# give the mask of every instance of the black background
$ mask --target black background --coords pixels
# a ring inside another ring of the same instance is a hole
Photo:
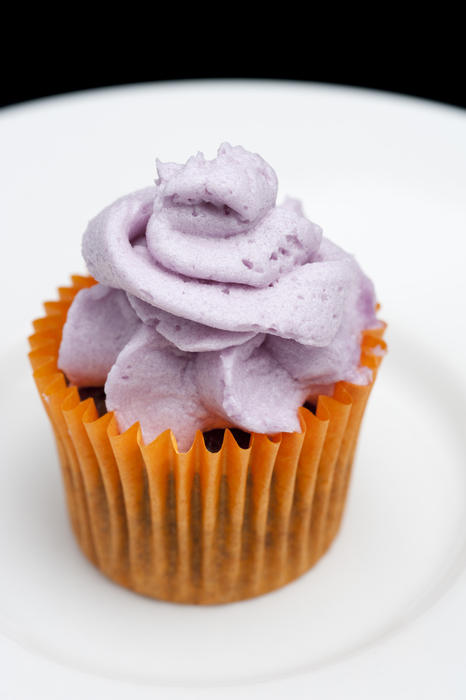
[[[176,79],[235,78],[253,78],[310,81],[357,86],[411,95],[466,108],[465,52],[461,18],[444,12],[440,15],[407,18],[406,13],[396,14],[392,7],[378,5],[377,15],[367,12],[357,19],[352,8],[349,16],[343,17],[336,6],[330,6],[326,17],[306,16],[298,6],[281,7],[273,22],[260,15],[253,20],[252,7],[222,6],[230,14],[216,15],[207,6],[195,7],[188,16],[182,6],[168,17],[155,5],[153,17],[140,6],[126,6],[118,13],[113,7],[109,14],[118,16],[118,27],[85,15],[58,16],[59,24],[54,24],[42,15],[37,20],[28,16],[27,26],[19,19],[12,26],[13,41],[9,49],[1,48],[3,71],[1,105],[9,105],[46,96],[105,86]]]

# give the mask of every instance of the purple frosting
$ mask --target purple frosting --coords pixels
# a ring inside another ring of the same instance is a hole
[[[157,162],[158,179],[155,185],[120,198],[90,222],[83,238],[83,254],[89,270],[99,284],[79,292],[70,309],[59,354],[59,366],[76,386],[105,386],[107,408],[114,411],[122,431],[139,421],[146,443],[168,428],[173,430],[180,450],[190,449],[196,430],[235,426],[251,432],[271,433],[300,431],[297,409],[304,401],[322,392],[331,393],[335,381],[369,382],[370,371],[359,366],[361,330],[376,326],[374,288],[352,256],[322,237],[322,229],[304,216],[299,202],[290,198],[276,206],[277,178],[272,168],[257,154],[222,143],[215,159],[208,161],[200,152],[184,165]]]

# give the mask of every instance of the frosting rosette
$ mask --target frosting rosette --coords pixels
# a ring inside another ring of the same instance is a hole
[[[138,420],[146,443],[171,428],[182,451],[189,449],[197,430],[236,426],[249,432],[271,433],[300,431],[297,408],[317,393],[329,393],[339,379],[361,384],[370,381],[370,370],[359,366],[361,331],[376,326],[374,288],[351,255],[322,237],[322,229],[304,216],[300,203],[292,198],[276,205],[278,184],[275,172],[259,155],[222,143],[214,160],[206,160],[201,152],[183,164],[157,162],[158,178],[154,186],[123,196],[91,220],[83,238],[83,255],[89,270],[99,284],[79,292],[70,308],[60,348],[59,366],[76,386],[105,386],[107,409],[114,411],[122,431]]]

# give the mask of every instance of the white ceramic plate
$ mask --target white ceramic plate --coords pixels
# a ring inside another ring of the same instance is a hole
[[[288,83],[252,82],[188,82],[101,90],[50,99],[6,109],[1,119],[2,177],[0,298],[2,310],[0,415],[1,419],[0,512],[0,696],[8,698],[113,698],[320,698],[464,698],[466,694],[466,548],[465,393],[466,117],[462,111],[418,100],[352,89]],[[40,301],[55,297],[55,288],[67,281],[69,273],[83,271],[79,239],[88,219],[119,195],[153,182],[155,157],[182,162],[197,149],[212,157],[223,139],[261,153],[279,173],[280,194],[302,198],[308,216],[322,225],[330,238],[354,253],[375,282],[388,326],[389,353],[378,378],[365,421],[344,526],[337,542],[317,567],[296,582],[275,593],[247,602],[211,608],[169,605],[141,598],[106,581],[80,554],[69,530],[51,433],[34,388],[25,355],[31,319],[41,314]]]

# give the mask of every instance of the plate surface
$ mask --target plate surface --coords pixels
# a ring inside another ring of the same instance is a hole
[[[466,213],[466,118],[462,111],[428,102],[360,90],[277,82],[240,81],[175,83],[102,90],[49,99],[4,110],[2,118],[2,245],[7,247],[0,281],[3,323],[0,408],[3,454],[0,472],[0,543],[4,574],[0,579],[0,686],[7,698],[47,697],[182,698],[293,697],[359,697],[465,697],[466,675],[463,663],[466,634],[466,479],[465,460],[466,370],[458,362],[466,349],[464,264]],[[384,362],[366,414],[346,516],[340,536],[323,560],[300,580],[276,592],[251,601],[212,608],[168,605],[139,597],[106,581],[79,553],[68,526],[52,437],[24,358],[31,319],[41,314],[41,301],[52,297],[70,273],[84,271],[79,252],[81,235],[88,219],[119,195],[153,182],[155,157],[181,162],[198,149],[211,158],[223,139],[261,153],[279,174],[280,198],[288,194],[300,198],[309,217],[322,225],[327,236],[355,254],[375,283],[388,325],[389,355]]]

